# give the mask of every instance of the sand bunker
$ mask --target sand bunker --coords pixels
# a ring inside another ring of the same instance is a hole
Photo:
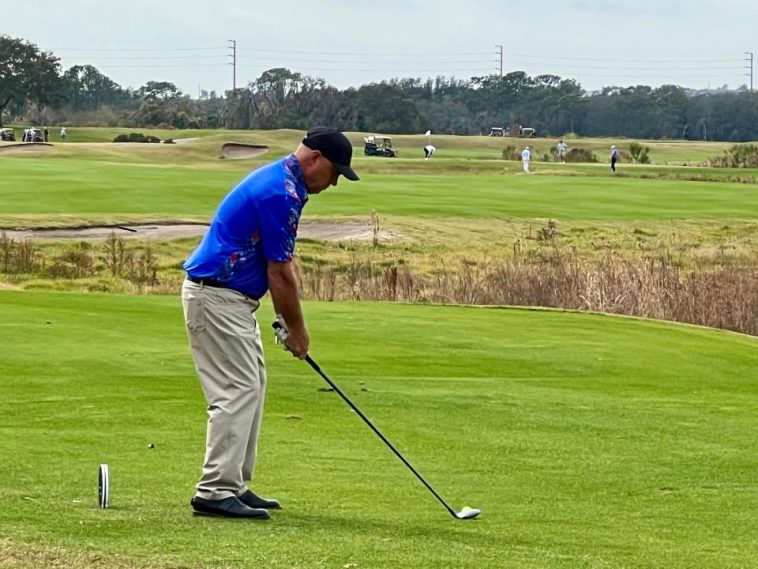
[[[204,224],[125,225],[56,229],[0,230],[7,238],[16,240],[33,239],[66,240],[70,239],[89,240],[99,240],[106,239],[113,233],[119,237],[127,239],[142,239],[165,240],[202,236],[207,230],[208,226]],[[355,221],[337,223],[328,221],[314,220],[301,220],[297,238],[324,241],[355,241],[370,242],[373,238],[373,232],[367,223]],[[391,232],[380,229],[378,236],[380,242],[385,243],[395,240],[397,236]]]
[[[221,151],[222,155],[222,158],[237,159],[242,159],[257,156],[263,154],[268,151],[268,146],[242,143],[231,142],[223,144]]]
[[[20,143],[16,144],[10,144],[0,145],[0,153],[5,154],[25,152],[45,152],[51,149],[53,145],[49,143]]]
[[[113,233],[119,237],[126,238],[155,239],[174,239],[186,237],[193,237],[204,234],[209,226],[202,224],[174,224],[172,225],[123,225],[64,228],[57,229],[51,228],[43,228],[23,230],[0,230],[7,238],[21,240],[29,238],[36,239],[63,240],[73,239],[86,240],[99,240],[106,239]]]

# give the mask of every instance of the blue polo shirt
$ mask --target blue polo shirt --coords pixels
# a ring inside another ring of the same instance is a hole
[[[299,163],[292,154],[252,172],[223,199],[213,218],[209,229],[198,246],[182,265],[186,272],[194,278],[211,278],[229,287],[260,299],[268,290],[267,261],[289,262],[293,258],[297,230],[301,212],[308,199],[307,189]]]

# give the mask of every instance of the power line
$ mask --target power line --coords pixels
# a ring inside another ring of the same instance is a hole
[[[562,69],[579,69],[602,70],[610,70],[622,72],[627,71],[647,71],[656,72],[679,71],[683,70],[688,71],[713,71],[736,72],[741,72],[742,68],[738,66],[720,67],[684,67],[680,66],[668,67],[630,67],[608,66],[572,65],[562,66]],[[537,65],[530,63],[528,65]],[[551,66],[555,66],[553,63]]]
[[[55,48],[66,60],[83,59],[95,62],[107,69],[142,68],[173,68],[192,67],[208,69],[228,65],[233,67],[232,87],[236,89],[237,67],[259,70],[274,67],[288,67],[305,73],[350,72],[401,74],[430,74],[489,75],[493,73],[491,51],[383,52],[294,50],[250,47],[238,48],[236,40],[228,40],[228,46],[162,47],[88,48],[78,47]],[[535,76],[534,68],[553,69],[555,75],[563,77],[601,77],[610,84],[635,77],[646,79],[660,78],[664,80],[687,79],[709,80],[704,75],[714,77],[721,73],[723,79],[749,75],[751,91],[753,87],[753,52],[745,52],[745,65],[736,66],[735,58],[623,59],[604,57],[577,57],[508,52],[510,70],[519,68]],[[503,46],[498,44],[495,53],[495,72],[503,76],[505,52]]]
[[[459,64],[472,63],[481,63],[483,59],[454,60],[448,59],[433,61],[411,60],[403,61],[399,60],[393,61],[365,61],[361,59],[343,60],[314,59],[310,58],[286,58],[240,57],[240,60],[249,61],[291,61],[299,63],[302,62],[319,63],[334,64],[353,64],[358,63],[372,65],[406,65],[413,64],[428,65],[438,63],[442,61],[445,63]]]
[[[294,54],[327,55],[332,57],[351,56],[356,56],[376,58],[389,57],[431,57],[435,58],[455,56],[491,56],[490,52],[447,52],[443,51],[431,52],[385,52],[381,53],[371,52],[327,52],[308,50],[284,50],[257,48],[245,48],[244,52],[251,51],[258,52]]]
[[[199,64],[195,63],[175,64],[149,64],[109,65],[108,64],[107,69],[124,69],[131,68],[129,69],[148,68],[167,68],[190,67],[206,67],[219,68],[227,64],[223,61],[218,63],[204,63]]]
[[[161,52],[182,51],[196,51],[219,50],[223,50],[228,49],[225,47],[196,47],[192,48],[48,48],[49,51],[53,51],[60,52],[64,51],[91,52]]]
[[[543,55],[524,54],[509,52],[508,55],[515,56],[527,59],[554,60],[598,61],[609,61],[609,59],[619,63],[634,63],[638,62],[653,63],[706,63],[734,61],[734,58],[706,59],[697,58],[691,59],[657,59],[653,60],[649,59],[624,59],[604,57],[603,58],[581,57],[541,56]]]
[[[662,75],[640,74],[620,74],[615,77],[634,78],[634,77],[641,78],[673,79],[684,79],[688,78],[701,79],[708,79],[707,75],[705,76],[701,73],[694,73],[692,74],[668,74]],[[581,77],[600,77],[609,78],[608,74],[604,74],[582,73]],[[739,73],[729,77],[737,78],[740,77]],[[568,76],[572,74],[564,74]],[[711,77],[715,77],[712,74]],[[573,74],[576,75],[580,75],[580,74]]]
[[[92,60],[116,61],[125,60],[135,60],[139,61],[152,60],[169,60],[190,59],[194,60],[203,59],[217,59],[226,57],[222,54],[217,55],[204,55],[182,56],[162,56],[158,55],[154,56],[82,56],[83,59]]]
[[[684,67],[680,66],[670,67],[625,67],[621,69],[617,66],[569,65],[562,68],[565,74],[565,69],[579,69],[625,71],[646,71],[661,72],[686,70],[695,71],[716,71],[735,72],[742,71],[743,67]],[[125,57],[99,56],[82,58],[91,61],[109,62],[114,61],[148,61],[157,60],[162,61],[185,60],[216,60],[219,65],[224,63],[224,57],[235,59],[233,44],[226,49],[232,49],[232,54],[226,55],[174,56]],[[419,64],[424,65],[437,63],[432,61],[395,61],[367,62],[359,60],[350,60],[336,61],[302,58],[293,63],[325,63],[335,65],[360,63],[364,64],[397,65]],[[257,58],[246,58],[236,57],[241,61],[252,61],[259,59],[261,63],[280,62],[290,63],[294,61],[287,59]],[[476,63],[476,60],[445,60],[445,64]],[[375,70],[379,71],[392,69],[385,67],[371,67],[360,70],[367,71]],[[517,59],[516,63],[534,65],[528,62],[523,62]],[[745,60],[751,62],[750,56]],[[746,69],[752,69],[749,64]],[[750,76],[750,72],[745,74]]]
[[[388,68],[378,68],[374,67],[370,68],[340,67],[330,67],[298,66],[296,70],[309,71],[307,70],[322,71],[369,72],[387,72],[396,73],[401,72],[410,73],[433,72],[458,71],[476,71],[485,76],[492,71],[489,67],[484,67],[475,69],[470,67],[460,68],[442,67],[422,69],[418,68],[405,69],[396,67]],[[248,69],[259,69],[266,66],[258,65],[240,65],[240,67]]]

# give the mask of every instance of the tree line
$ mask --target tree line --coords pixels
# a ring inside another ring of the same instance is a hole
[[[3,120],[56,124],[150,127],[255,129],[305,129],[315,124],[329,124],[345,130],[405,134],[431,131],[441,134],[488,134],[491,127],[529,126],[543,136],[619,136],[654,139],[671,138],[741,142],[758,139],[758,94],[743,88],[735,91],[693,92],[676,85],[612,87],[589,93],[578,82],[553,75],[530,76],[521,71],[463,79],[449,78],[397,78],[340,90],[321,79],[284,68],[270,68],[244,87],[218,94],[204,92],[196,100],[183,93],[172,82],[150,81],[138,89],[122,88],[92,65],[76,65],[62,72],[58,58],[23,39],[0,36],[0,127]]]

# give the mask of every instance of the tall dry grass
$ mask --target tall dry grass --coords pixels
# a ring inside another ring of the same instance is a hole
[[[304,298],[314,300],[371,300],[460,304],[534,306],[613,313],[695,324],[758,335],[758,260],[748,266],[698,266],[684,271],[670,257],[623,259],[611,252],[598,261],[583,261],[576,253],[555,248],[549,254],[529,259],[516,252],[512,258],[495,261],[465,262],[452,269],[441,264],[433,273],[421,274],[404,264],[377,265],[369,259],[353,258],[346,267],[327,269],[319,265],[296,265]]]
[[[59,252],[47,255],[28,238],[20,241],[9,238],[5,232],[0,231],[0,278],[9,282],[18,281],[23,276],[54,280],[58,279],[75,280],[101,276],[104,272],[111,278],[110,282],[124,281],[141,293],[165,293],[167,288],[160,277],[158,260],[149,240],[143,243],[135,243],[129,249],[123,238],[116,236],[114,232],[98,246],[84,241],[68,244]]]
[[[722,254],[711,260],[690,260],[684,265],[668,253],[655,256],[643,252],[636,258],[623,257],[611,249],[599,259],[584,259],[573,249],[563,248],[556,237],[558,233],[554,222],[550,222],[534,237],[541,245],[536,249],[527,250],[519,239],[508,258],[475,261],[465,260],[453,267],[443,257],[429,270],[420,271],[403,261],[378,261],[372,251],[377,247],[378,217],[371,222],[375,237],[372,249],[354,254],[343,264],[316,260],[305,263],[296,258],[295,266],[302,296],[307,299],[326,301],[349,300],[369,300],[455,304],[531,306],[613,313],[675,321],[725,329],[758,336],[758,256],[730,258]],[[176,294],[179,276],[166,277],[150,243],[126,245],[123,239],[114,235],[99,245],[70,244],[50,258],[29,239],[17,243],[0,231],[0,279],[10,283],[21,282],[25,276],[40,279],[85,281],[89,290],[159,294]]]

